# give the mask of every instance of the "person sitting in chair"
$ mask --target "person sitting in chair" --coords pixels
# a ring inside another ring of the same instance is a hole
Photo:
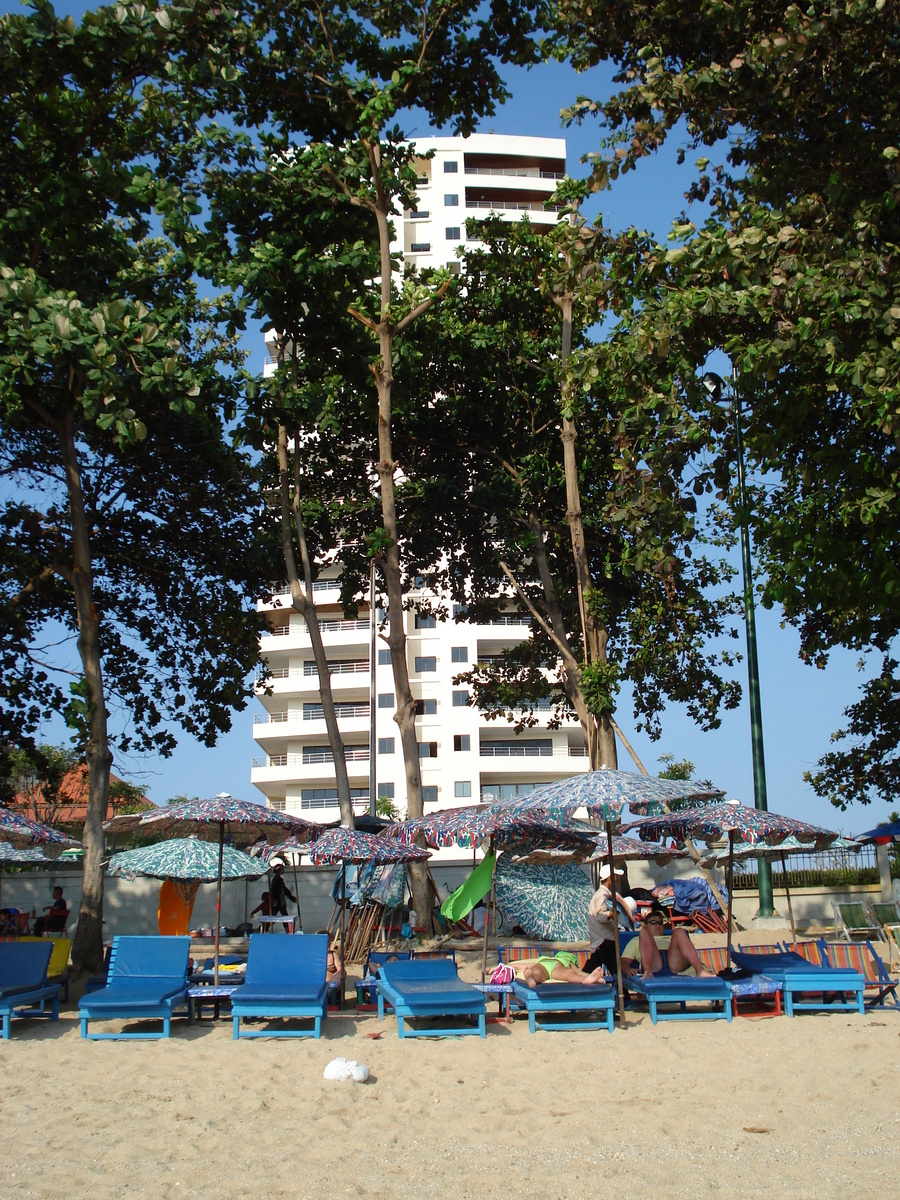
[[[517,969],[517,973],[530,989],[549,981],[578,983],[588,985],[603,982],[603,968],[599,967],[590,973],[586,973],[577,966],[577,959],[574,954],[560,950],[553,956],[542,956],[533,962],[525,962]]]
[[[55,886],[52,892],[53,899],[52,904],[44,907],[43,912],[48,915],[43,915],[37,918],[34,925],[34,936],[40,937],[46,932],[64,932],[66,927],[68,918],[68,907],[63,897],[63,887]]]
[[[332,1003],[337,1003],[340,996],[343,970],[343,964],[340,955],[333,949],[330,935],[327,929],[319,929],[317,933],[326,935],[329,939],[326,960],[326,984],[328,991],[328,1000]]]
[[[664,935],[665,914],[661,905],[653,904],[643,923],[639,936],[632,938],[622,951],[622,965],[623,975],[638,974],[644,979],[652,979],[655,975],[668,973],[693,975],[699,977],[712,977],[713,973],[704,966],[686,931],[681,928],[673,928],[671,935]]]

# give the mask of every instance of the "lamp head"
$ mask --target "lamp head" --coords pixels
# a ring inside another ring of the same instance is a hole
[[[721,376],[713,372],[707,372],[700,379],[701,384],[708,394],[711,400],[715,403],[720,403],[725,386],[725,383]]]

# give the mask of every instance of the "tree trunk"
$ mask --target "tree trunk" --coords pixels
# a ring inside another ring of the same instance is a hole
[[[79,632],[77,643],[87,688],[88,732],[85,755],[88,768],[89,788],[83,839],[84,848],[82,894],[77,927],[72,949],[72,963],[77,974],[100,972],[103,958],[103,880],[102,862],[104,846],[103,822],[106,818],[109,798],[109,773],[113,761],[108,741],[107,718],[101,664],[99,616],[94,605],[91,551],[72,416],[67,414],[58,430],[67,487],[72,533],[73,565],[71,583],[74,595]]]
[[[278,456],[280,480],[282,553],[291,593],[293,607],[305,620],[310,637],[319,680],[319,686],[329,743],[333,754],[337,792],[342,825],[355,828],[343,742],[335,714],[330,674],[313,597],[312,571],[306,543],[300,501],[299,465],[296,432],[293,438],[293,486],[288,460],[288,435],[286,427],[280,423],[278,430]],[[301,586],[293,544],[292,523],[297,535],[304,580]]]
[[[405,617],[403,602],[399,534],[396,506],[391,427],[392,416],[393,346],[395,330],[390,317],[391,287],[390,232],[389,225],[390,207],[382,186],[380,172],[381,162],[380,149],[373,145],[370,150],[376,193],[375,217],[378,231],[381,269],[381,292],[378,331],[380,359],[374,369],[378,400],[377,435],[379,478],[383,528],[388,540],[380,561],[388,599],[389,633],[387,640],[390,649],[395,695],[395,720],[399,731],[406,777],[407,818],[424,816],[414,700],[411,693],[406,652]],[[413,863],[408,866],[413,902],[419,923],[431,933],[432,894],[426,863]]]

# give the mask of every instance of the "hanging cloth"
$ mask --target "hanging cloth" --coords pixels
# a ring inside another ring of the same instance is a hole
[[[199,881],[188,881],[174,880],[167,877],[162,884],[159,891],[158,923],[159,933],[164,936],[187,935],[195,899],[199,888]]]

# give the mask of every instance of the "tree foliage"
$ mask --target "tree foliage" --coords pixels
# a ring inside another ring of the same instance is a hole
[[[593,6],[580,0],[559,0],[559,47],[581,66],[607,59],[616,63],[619,88],[610,99],[580,99],[569,113],[575,120],[597,113],[606,135],[594,160],[594,186],[605,186],[672,137],[682,139],[680,157],[699,152],[687,199],[706,204],[708,216],[674,226],[669,244],[648,253],[643,268],[660,283],[660,299],[635,319],[630,335],[662,360],[676,353],[697,367],[714,346],[727,351],[738,373],[741,396],[751,412],[745,437],[748,458],[766,485],[756,490],[751,516],[762,573],[761,603],[779,606],[800,632],[802,657],[820,666],[837,644],[881,653],[883,671],[848,712],[850,745],[829,753],[812,777],[816,790],[840,803],[866,799],[900,780],[895,749],[900,730],[891,702],[900,616],[897,600],[898,418],[900,407],[898,160],[900,153],[900,7],[891,0],[856,0],[847,4],[706,3],[690,14],[670,2]],[[722,488],[731,447],[726,441],[717,481]]]

